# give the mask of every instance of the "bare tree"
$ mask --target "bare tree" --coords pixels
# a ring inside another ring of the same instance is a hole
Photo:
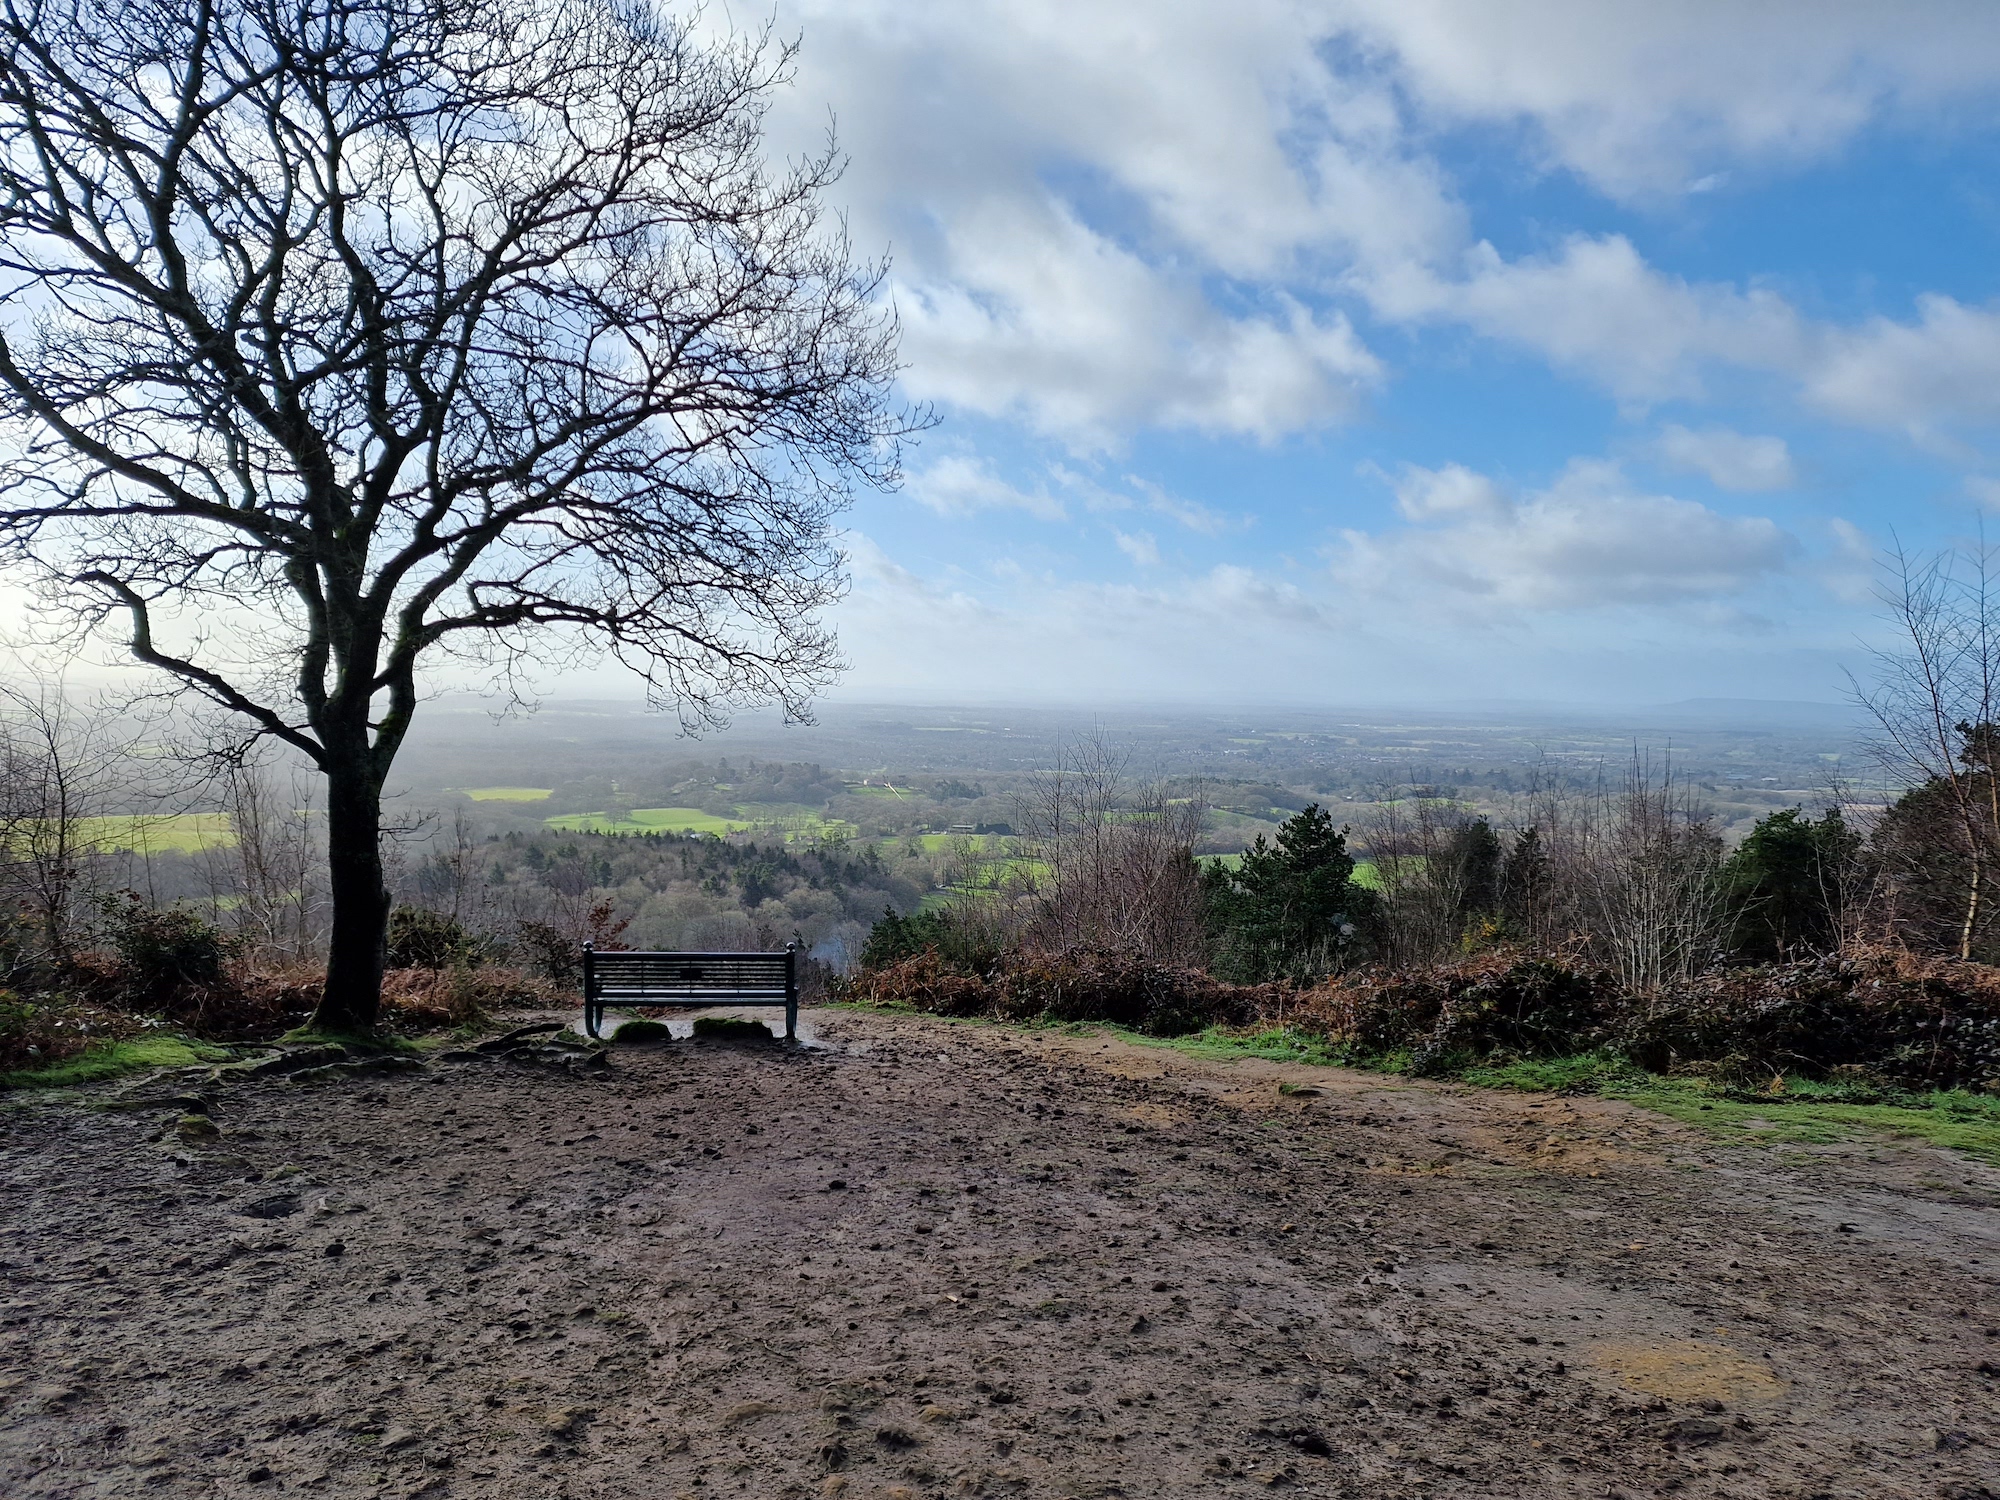
[[[0,436],[0,562],[37,576],[57,617],[82,633],[122,618],[133,657],[307,758],[324,779],[331,928],[321,1027],[368,1028],[377,1016],[388,903],[379,837],[382,787],[420,699],[420,666],[442,655],[508,674],[530,652],[602,647],[643,675],[653,700],[693,724],[717,721],[730,705],[775,700],[797,714],[838,663],[819,615],[844,583],[829,525],[857,487],[894,483],[900,442],[918,420],[891,408],[896,327],[877,296],[880,268],[857,263],[816,207],[839,165],[832,150],[775,171],[762,154],[763,108],[788,75],[792,50],[755,37],[708,45],[647,7],[583,0],[0,0]]]
[[[1931,857],[1920,856],[1918,873],[1926,884],[1936,881],[1935,845],[1941,842],[1962,874],[1956,945],[1959,958],[1968,960],[1991,907],[1994,860],[2000,853],[2000,766],[1995,766],[2000,710],[2000,592],[1994,576],[1994,551],[1982,540],[1917,557],[1898,546],[1885,557],[1879,596],[1899,638],[1897,645],[1874,652],[1874,685],[1853,684],[1854,697],[1875,722],[1870,751],[1894,787],[1928,789],[1924,821],[1930,830]]]
[[[1109,947],[1168,962],[1198,964],[1206,957],[1199,869],[1192,852],[1206,816],[1206,803],[1196,794],[1177,795],[1165,782],[1131,783],[1122,755],[1095,735],[1059,750],[1054,768],[1033,778],[1021,802],[1022,846],[1033,872],[1032,915],[1027,935],[1037,945],[1059,949],[1082,945]]]
[[[1476,868],[1468,847],[1475,834],[1492,835],[1469,809],[1450,799],[1414,796],[1382,802],[1370,815],[1365,832],[1367,852],[1376,869],[1380,887],[1383,943],[1391,962],[1431,962],[1452,949],[1463,937],[1475,907],[1492,914],[1496,870]]]
[[[1675,772],[1670,752],[1658,762],[1636,748],[1622,775],[1615,780],[1600,773],[1593,784],[1579,786],[1563,777],[1547,777],[1528,797],[1526,826],[1534,829],[1534,900],[1546,943],[1576,943],[1616,974],[1629,993],[1650,997],[1701,972],[1716,959],[1728,925],[1721,879],[1722,843],[1694,788]]]
[[[59,681],[39,680],[0,684],[0,876],[14,901],[30,917],[45,957],[59,965],[70,960],[104,844],[102,823],[128,771],[124,747],[114,740],[104,714],[71,698]]]
[[[225,768],[224,789],[235,841],[209,854],[217,888],[233,898],[233,926],[254,951],[301,962],[321,953],[327,904],[323,878],[322,818],[311,805],[313,789],[299,767],[264,757],[235,762]]]

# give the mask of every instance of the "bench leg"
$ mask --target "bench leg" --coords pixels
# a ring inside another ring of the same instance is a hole
[[[601,1009],[586,1002],[584,1009],[585,1030],[587,1035],[593,1040],[599,1040],[598,1023],[601,1018]]]
[[[795,997],[787,999],[786,1008],[786,1023],[785,1040],[790,1041],[796,1041],[797,1002]]]

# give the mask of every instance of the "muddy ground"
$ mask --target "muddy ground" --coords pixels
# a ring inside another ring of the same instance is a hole
[[[2000,1485],[2000,1172],[1917,1144],[1724,1148],[1665,1120],[1609,1101],[1561,1101],[1249,1061],[1222,1064],[1104,1039],[876,1015],[820,1013],[814,1049],[690,1042],[621,1050],[599,1079],[480,1059],[372,1081],[233,1083],[209,1092],[217,1137],[181,1137],[172,1112],[110,1112],[47,1099],[0,1108],[0,1495],[673,1497],[1214,1496],[1278,1489],[1323,1496],[1990,1496]]]

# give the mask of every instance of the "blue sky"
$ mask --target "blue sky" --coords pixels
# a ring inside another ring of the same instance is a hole
[[[786,0],[777,21],[804,41],[797,78],[771,119],[779,150],[804,149],[832,115],[853,165],[834,195],[858,247],[891,253],[910,393],[943,418],[912,455],[904,491],[865,500],[848,518],[856,587],[835,618],[852,664],[843,697],[1336,704],[1513,698],[1626,703],[1709,695],[1832,700],[1871,630],[1872,557],[1893,533],[1920,548],[1969,532],[2000,499],[2000,172],[2000,7],[1947,5],[1510,3],[1008,0],[921,7],[860,0]]]

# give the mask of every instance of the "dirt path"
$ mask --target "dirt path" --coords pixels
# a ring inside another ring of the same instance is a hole
[[[1715,1146],[1669,1122],[1610,1103],[1542,1100],[1255,1062],[1219,1064],[1101,1039],[853,1014],[821,1014],[815,1051],[698,1042],[623,1052],[596,1082],[488,1061],[359,1084],[235,1083],[213,1095],[218,1138],[148,1140],[175,1117],[38,1102],[0,1110],[0,1495],[580,1497],[1214,1496],[1279,1487],[1322,1496],[2000,1496],[2000,1173],[1918,1145],[1778,1152]]]

